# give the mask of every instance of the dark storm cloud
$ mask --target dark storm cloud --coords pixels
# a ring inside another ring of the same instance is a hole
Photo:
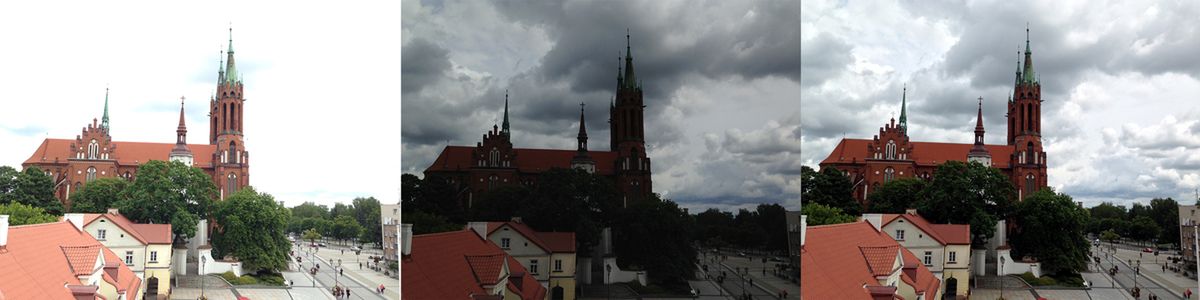
[[[827,80],[841,75],[852,61],[851,53],[852,47],[840,39],[828,33],[822,33],[812,40],[803,42],[801,46],[801,56],[800,60],[802,77],[800,81],[802,86],[807,87],[818,86]]]
[[[449,70],[450,66],[448,51],[428,40],[419,37],[411,40],[406,44],[402,46],[402,93],[409,94],[420,92],[424,87],[438,80]]]

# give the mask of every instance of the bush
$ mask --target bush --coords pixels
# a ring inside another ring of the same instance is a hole
[[[281,274],[273,273],[266,273],[251,275],[236,276],[233,272],[229,271],[221,274],[220,276],[233,285],[268,285],[283,286],[285,285],[284,280]]]
[[[1031,285],[1036,286],[1040,286],[1059,285],[1056,279],[1052,277],[1048,276],[1043,276],[1039,278],[1034,276],[1031,272],[1025,272],[1019,276],[1025,281]],[[1082,280],[1083,279],[1079,278],[1079,286],[1082,286]]]

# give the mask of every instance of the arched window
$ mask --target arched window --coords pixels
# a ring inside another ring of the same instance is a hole
[[[1035,150],[1032,142],[1028,142],[1030,143],[1027,143],[1027,149],[1025,153],[1025,162],[1029,164],[1033,164],[1036,163],[1034,159]]]
[[[491,175],[488,180],[488,189],[490,190],[496,187],[498,176],[495,175]]]
[[[1025,190],[1026,196],[1030,195],[1036,191],[1036,178],[1037,177],[1032,174],[1027,174],[1026,179],[1025,185],[1026,189]]]
[[[886,159],[887,159],[891,160],[896,158],[896,145],[893,140],[889,140],[887,145],[886,146]]]
[[[489,166],[496,167],[496,166],[500,166],[499,159],[500,161],[500,154],[498,150],[499,149],[494,148],[490,151],[489,156]]]
[[[227,177],[227,181],[226,185],[227,195],[230,195],[234,193],[238,190],[238,186],[237,175],[233,173],[230,173]]]
[[[95,180],[96,178],[96,169],[93,167],[89,167],[87,170],[86,178],[85,182],[89,182]]]
[[[92,139],[88,146],[88,153],[87,158],[90,159],[97,159],[99,150],[98,142],[94,139]]]
[[[884,171],[884,182],[886,183],[892,181],[894,178],[895,172],[893,168],[889,167]]]
[[[239,161],[238,157],[237,152],[236,142],[231,141],[229,145],[228,154],[229,159],[231,163],[238,163]]]

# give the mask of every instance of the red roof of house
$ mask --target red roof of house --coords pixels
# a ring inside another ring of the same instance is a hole
[[[919,165],[936,166],[948,161],[966,161],[967,155],[974,144],[930,142],[908,142],[914,146],[910,157]],[[820,164],[863,163],[869,158],[868,147],[873,141],[865,139],[842,139],[830,154]],[[1010,157],[1013,152],[1013,146],[1005,145],[985,145],[992,158],[992,165],[1002,168],[1009,166]]]
[[[859,250],[867,263],[868,268],[873,275],[880,276],[891,274],[894,270],[894,263],[899,254],[900,245],[890,245],[886,246],[859,246]]]
[[[489,236],[494,232],[504,227],[512,228],[521,235],[532,242],[540,248],[550,253],[575,253],[575,232],[539,232],[534,230],[522,222],[510,221],[507,222],[488,222],[488,226],[487,230]]]
[[[513,148],[517,159],[512,163],[520,172],[529,173],[538,173],[547,171],[554,168],[569,168],[573,157],[578,152],[571,150]],[[435,161],[425,171],[466,171],[474,166],[471,155],[475,147],[457,146],[447,146],[439,155]],[[608,151],[588,151],[589,156],[595,161],[597,174],[606,175],[613,175],[617,153]]]
[[[884,265],[881,259],[893,249],[899,252],[905,262],[918,262],[917,257],[899,245],[895,240],[878,230],[868,222],[861,221],[852,223],[818,226],[811,226],[806,229],[806,242],[801,248],[801,297],[808,299],[872,299],[870,292],[865,286],[880,286],[871,265]],[[903,281],[913,287],[919,293],[924,292],[927,298],[933,298],[937,293],[940,282],[926,267],[920,264],[906,263],[901,275]],[[893,262],[887,262],[886,267],[891,268]]]
[[[457,231],[413,236],[410,255],[402,257],[400,267],[401,271],[402,299],[470,299],[471,295],[486,295],[483,285],[497,282],[486,279],[493,275],[497,278],[502,275],[500,267],[507,261],[508,270],[510,274],[522,273],[522,287],[519,294],[535,296],[522,299],[544,299],[547,290],[535,281],[521,265],[513,260],[497,246],[481,237],[471,229]],[[509,289],[516,288],[510,285]]]
[[[0,252],[0,290],[7,299],[74,299],[68,285],[82,285],[76,274],[91,274],[98,256],[86,257],[92,254],[103,253],[105,260],[120,260],[112,251],[104,247],[88,234],[78,229],[68,221],[10,227],[8,241],[5,251]],[[124,264],[117,264],[117,275],[112,281],[119,291],[124,291],[127,298],[134,299],[139,292],[141,280]]]
[[[898,219],[904,219],[906,220],[943,245],[966,245],[971,243],[970,228],[970,224],[932,224],[927,220],[917,214],[883,214],[881,227],[885,226]]]
[[[119,213],[117,214],[105,213],[103,214],[84,214],[83,222],[85,227],[93,222],[102,218],[110,221],[127,232],[136,239],[145,244],[173,244],[171,224],[143,224],[135,223]]]
[[[167,161],[170,153],[174,147],[175,143],[157,143],[114,141],[115,150],[111,157],[115,159],[122,165],[138,165],[153,160]],[[76,157],[70,150],[70,146],[74,139],[54,139],[48,138],[43,141],[38,148],[23,164],[50,163],[57,161],[65,163],[70,158]],[[188,144],[189,149],[192,153],[194,158],[194,164],[198,166],[210,166],[212,161],[212,156],[217,146],[206,144]]]

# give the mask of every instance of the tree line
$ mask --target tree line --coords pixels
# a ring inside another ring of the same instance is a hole
[[[288,232],[302,235],[310,229],[321,236],[333,238],[343,243],[352,241],[381,245],[382,241],[381,206],[381,202],[373,197],[359,197],[352,200],[350,204],[337,203],[331,208],[325,205],[318,205],[312,202],[306,202],[291,208],[292,216],[288,223]]]
[[[1124,240],[1126,239],[1141,242],[1164,244],[1174,244],[1175,248],[1179,246],[1180,233],[1178,209],[1178,202],[1171,198],[1153,198],[1147,206],[1136,202],[1128,209],[1124,206],[1117,206],[1110,202],[1105,202],[1090,209],[1091,218],[1086,230],[1107,241]]]

